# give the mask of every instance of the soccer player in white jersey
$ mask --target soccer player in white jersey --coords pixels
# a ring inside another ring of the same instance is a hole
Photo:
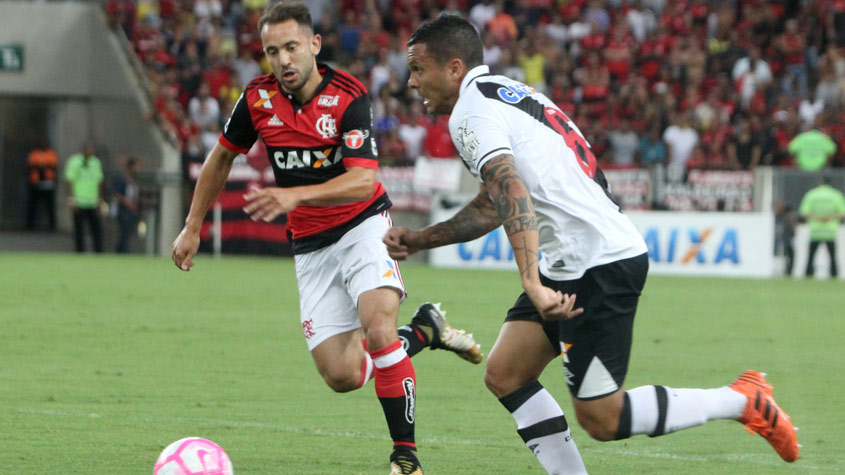
[[[594,438],[601,441],[620,440],[637,434],[662,435],[717,419],[735,419],[765,437],[786,462],[797,460],[799,447],[789,416],[778,407],[762,374],[748,370],[733,385],[712,389],[682,389],[653,385],[626,390],[622,387],[629,359],[634,315],[648,269],[647,247],[639,233],[611,198],[606,181],[586,141],[574,123],[544,95],[508,77],[491,75],[482,62],[482,45],[473,27],[459,16],[443,15],[418,27],[408,42],[409,86],[419,92],[430,114],[450,114],[450,133],[464,163],[481,184],[480,193],[451,219],[417,231],[398,226],[387,232],[384,239],[392,258],[401,259],[416,251],[476,239],[503,224],[512,247],[524,290],[508,313],[495,346],[488,357],[484,383],[515,418],[520,436],[550,474],[582,473],[586,470],[570,434],[562,409],[537,380],[543,370],[558,354],[562,355],[565,376],[579,424]]]

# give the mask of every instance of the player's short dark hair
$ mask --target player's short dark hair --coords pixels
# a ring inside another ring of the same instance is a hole
[[[461,59],[469,69],[483,64],[483,47],[478,34],[473,26],[461,17],[455,14],[441,13],[437,18],[428,22],[421,24],[411,36],[407,43],[408,47],[420,43],[426,44],[426,52],[435,59],[437,63],[441,65],[454,58]]]
[[[273,24],[282,23],[292,19],[296,21],[301,27],[305,27],[312,31],[312,18],[308,6],[304,3],[298,0],[290,1],[286,0],[268,5],[265,9],[258,23],[258,31],[261,32],[265,24]]]

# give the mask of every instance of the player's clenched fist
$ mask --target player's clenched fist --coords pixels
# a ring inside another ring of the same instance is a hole
[[[418,233],[405,227],[400,226],[389,229],[385,235],[383,241],[387,248],[390,257],[396,260],[404,260],[410,255],[421,249],[415,239]]]

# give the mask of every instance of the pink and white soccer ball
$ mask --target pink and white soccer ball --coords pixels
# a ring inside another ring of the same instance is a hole
[[[175,441],[164,449],[155,464],[154,475],[233,475],[232,463],[224,450],[212,441],[196,437],[190,437]]]

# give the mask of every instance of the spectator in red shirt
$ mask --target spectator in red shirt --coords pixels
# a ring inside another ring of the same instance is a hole
[[[655,82],[658,78],[662,64],[674,43],[674,38],[667,33],[665,27],[660,26],[655,34],[648,36],[642,43],[639,48],[638,59],[641,74],[651,82]]]
[[[114,29],[118,28],[122,28],[127,38],[133,40],[136,19],[135,15],[136,11],[134,2],[130,0],[107,0],[105,7],[110,27]]]
[[[627,78],[630,71],[630,66],[632,62],[633,40],[629,33],[629,28],[627,23],[623,20],[615,22],[611,32],[611,36],[603,52],[607,68],[612,78],[616,81],[624,82]]]
[[[423,145],[423,150],[425,155],[432,158],[454,158],[458,157],[458,153],[452,141],[448,126],[448,116],[441,115],[436,117],[434,121],[429,123]]]
[[[587,54],[591,52],[599,52],[606,46],[606,37],[597,23],[593,22],[594,23],[589,23],[590,27],[590,33],[580,39],[580,43],[581,49]]]
[[[600,115],[607,105],[602,102],[607,98],[609,92],[610,78],[609,71],[597,52],[590,52],[587,56],[585,66],[576,71],[576,77],[578,81],[582,86],[582,99],[584,103],[588,105],[589,115]]]
[[[216,56],[211,56],[210,67],[204,72],[203,77],[204,81],[209,85],[209,94],[213,97],[219,97],[221,88],[231,83],[232,69],[228,63],[223,58]]]

